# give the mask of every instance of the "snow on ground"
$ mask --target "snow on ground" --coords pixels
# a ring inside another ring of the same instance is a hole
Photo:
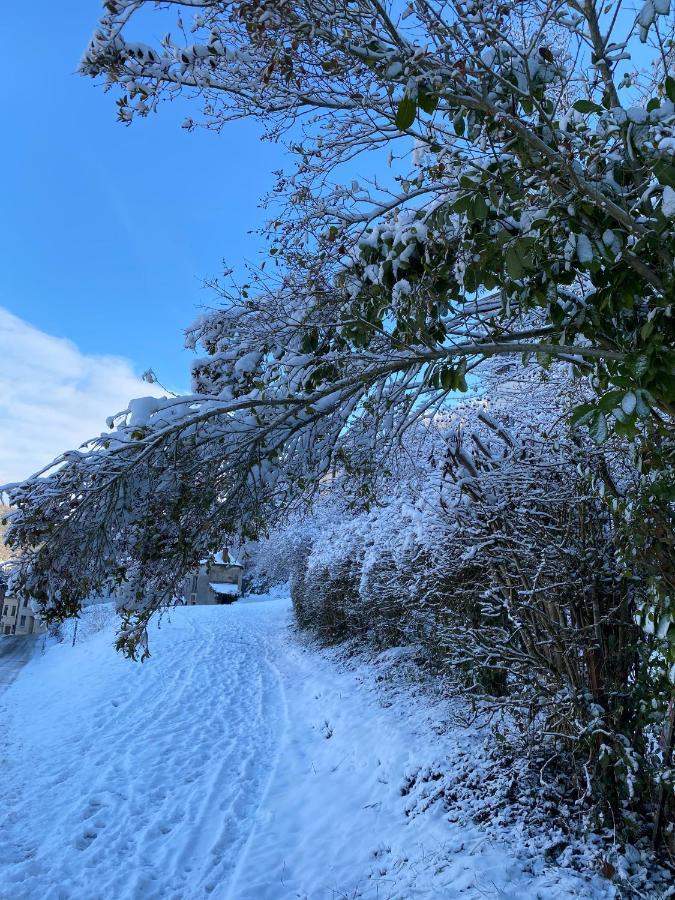
[[[346,665],[302,642],[294,632],[289,600],[276,597],[239,602],[233,606],[180,607],[151,631],[151,658],[142,665],[126,661],[113,651],[114,622],[80,630],[76,642],[51,645],[43,655],[34,657],[0,698],[2,773],[0,896],[3,900],[74,900],[213,897],[228,900],[337,900],[341,898],[528,898],[612,897],[610,884],[536,862],[517,839],[495,841],[473,823],[450,818],[440,802],[416,816],[410,804],[411,775],[445,755],[480,747],[472,733],[438,728],[438,710],[415,694],[375,689],[379,662]]]

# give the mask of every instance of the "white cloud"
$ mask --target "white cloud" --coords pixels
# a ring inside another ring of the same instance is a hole
[[[37,329],[0,307],[0,484],[23,479],[34,473],[64,451],[78,446],[85,440],[106,431],[106,417],[124,408],[132,397],[162,394],[156,387],[145,383],[135,374],[129,361],[119,357],[85,355],[70,340],[54,337]]]

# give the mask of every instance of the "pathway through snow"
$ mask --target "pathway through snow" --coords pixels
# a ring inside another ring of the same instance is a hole
[[[32,660],[0,699],[0,749],[3,765],[0,817],[0,897],[4,900],[143,900],[212,897],[224,900],[336,900],[340,898],[538,898],[612,896],[605,883],[583,881],[573,874],[536,867],[516,846],[493,845],[476,827],[449,824],[441,808],[407,818],[401,789],[407,769],[438,755],[437,741],[423,708],[387,706],[358,667],[347,672],[316,651],[304,649],[289,630],[290,610],[286,598],[263,602],[240,602],[233,606],[179,608],[151,634],[152,658],[142,665],[130,663],[113,652],[111,627],[74,646],[58,645]]]
[[[21,669],[28,661],[38,647],[41,637],[37,635],[1,635],[0,640],[0,693],[9,686],[16,677]]]

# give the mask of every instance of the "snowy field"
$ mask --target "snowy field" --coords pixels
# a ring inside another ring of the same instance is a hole
[[[460,815],[450,816],[439,802],[416,815],[410,799],[411,775],[440,758],[472,754],[471,733],[438,728],[438,710],[415,695],[375,686],[392,653],[370,663],[344,666],[333,655],[305,646],[294,633],[289,600],[281,597],[253,599],[228,606],[179,608],[151,630],[151,659],[143,664],[128,662],[113,651],[114,622],[89,635],[83,627],[75,643],[53,644],[31,660],[0,698],[2,771],[0,893],[3,900],[110,900],[213,897],[228,900],[338,900],[342,898],[510,898],[514,900],[615,896],[606,881],[543,865],[513,833],[498,842]]]

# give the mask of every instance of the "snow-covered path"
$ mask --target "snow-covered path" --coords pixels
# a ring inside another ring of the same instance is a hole
[[[178,609],[151,634],[152,658],[142,665],[127,662],[113,651],[111,627],[73,646],[62,644],[31,660],[0,700],[0,751],[3,761],[0,800],[0,899],[5,900],[117,900],[215,898],[223,900],[335,900],[339,898],[532,898],[612,896],[607,887],[537,864],[516,845],[493,844],[474,824],[450,824],[440,802],[421,815],[407,815],[406,777],[440,752],[431,711],[412,699],[399,708],[372,687],[378,672],[340,667],[326,655],[304,647],[293,635],[287,599]],[[442,736],[441,751],[458,754],[467,736],[459,731],[455,737]]]
[[[177,610],[152,637],[153,657],[142,665],[129,663],[113,652],[109,629],[78,646],[55,646],[3,695],[0,714],[8,726],[0,739],[3,768],[0,826],[4,851],[0,860],[0,894],[3,898],[181,898],[204,895],[225,884],[247,838],[278,753],[283,705],[278,675],[270,658],[268,632],[274,618],[260,615],[259,607],[242,605],[233,616],[226,607],[199,607]]]
[[[21,669],[37,649],[41,638],[36,635],[23,635],[19,636],[9,635],[2,635],[0,639],[0,693],[12,683]]]

